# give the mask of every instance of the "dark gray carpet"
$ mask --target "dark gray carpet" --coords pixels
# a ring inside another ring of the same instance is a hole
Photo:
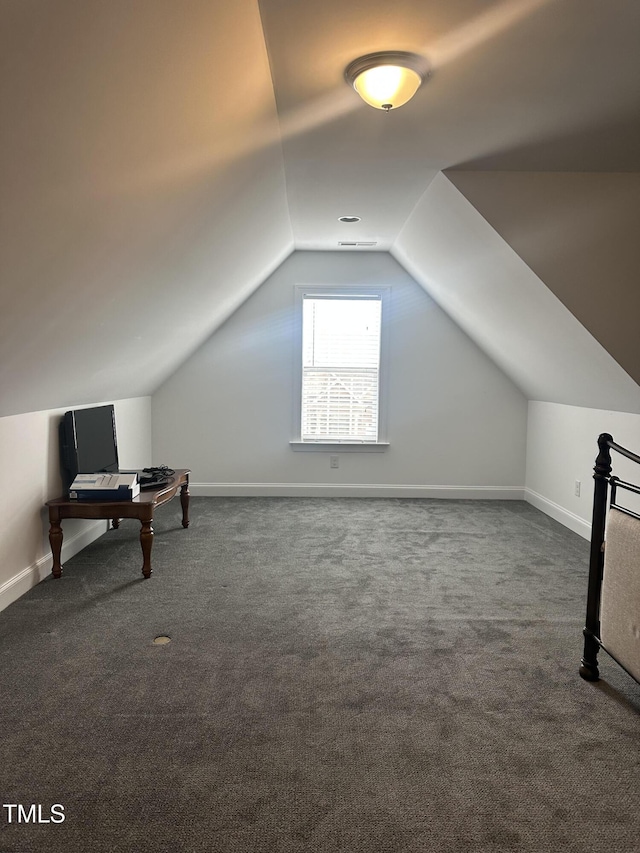
[[[6,808],[0,818],[1,853],[222,851],[267,853],[421,851],[636,853],[640,848],[640,688],[602,653],[602,682],[592,685],[579,678],[589,544],[522,502],[332,499],[192,499],[192,527],[182,530],[177,500],[158,512],[153,553],[154,576],[142,581],[137,523],[126,521],[67,563],[61,581],[46,580],[0,615],[2,673],[0,785],[1,803],[42,804],[45,818],[52,803],[64,804],[66,819],[62,824],[8,824]],[[171,635],[169,646],[152,645],[159,634]]]

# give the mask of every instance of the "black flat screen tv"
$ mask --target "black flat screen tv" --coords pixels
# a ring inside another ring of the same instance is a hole
[[[60,441],[61,463],[64,485],[67,490],[78,473],[118,472],[118,457],[115,412],[113,404],[74,410],[66,412],[60,424]]]

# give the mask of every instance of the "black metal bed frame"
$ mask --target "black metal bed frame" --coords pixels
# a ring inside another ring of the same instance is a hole
[[[579,672],[584,679],[596,682],[599,678],[597,655],[601,648],[636,681],[639,681],[601,642],[600,607],[604,560],[605,529],[608,506],[615,508],[633,517],[640,519],[640,515],[616,502],[618,487],[640,495],[640,486],[625,482],[611,474],[612,469],[611,450],[615,451],[630,460],[640,464],[640,457],[615,442],[610,434],[604,433],[598,437],[599,452],[594,465],[594,495],[586,619],[584,631],[584,651]],[[611,494],[609,504],[608,499],[609,486]]]

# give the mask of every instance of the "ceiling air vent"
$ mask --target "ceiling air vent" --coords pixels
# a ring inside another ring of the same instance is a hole
[[[341,247],[372,247],[377,245],[377,241],[339,241],[338,244]]]

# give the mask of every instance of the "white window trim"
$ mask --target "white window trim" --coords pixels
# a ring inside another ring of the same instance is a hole
[[[301,451],[364,452],[383,452],[389,445],[387,430],[388,392],[388,381],[389,321],[391,297],[391,287],[356,285],[294,285],[294,292],[293,399],[293,409],[292,438],[289,443],[292,450]],[[378,440],[374,442],[341,440],[331,441],[303,441],[301,437],[302,375],[302,310],[304,297],[314,295],[347,297],[351,296],[362,296],[369,294],[380,297],[382,316],[380,339],[379,392],[378,409]]]

